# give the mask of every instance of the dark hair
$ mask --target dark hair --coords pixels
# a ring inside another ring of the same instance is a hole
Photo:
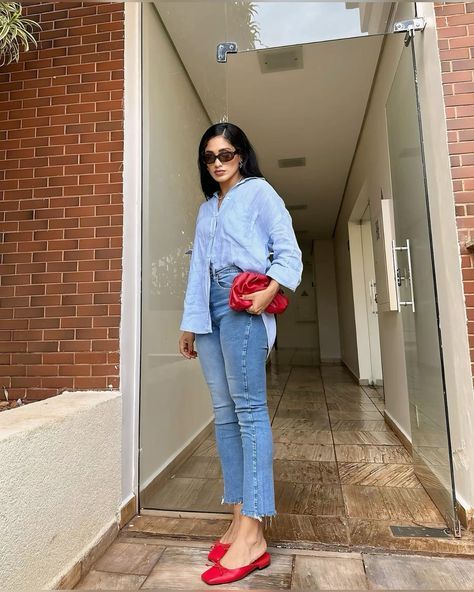
[[[218,136],[223,136],[231,143],[241,157],[243,164],[240,171],[243,177],[263,177],[259,167],[256,154],[252,146],[244,132],[237,126],[231,123],[217,123],[208,128],[202,137],[199,145],[198,156],[198,164],[200,173],[201,185],[204,194],[207,199],[211,198],[220,187],[219,183],[212,178],[203,159],[205,150],[208,142],[211,138]]]

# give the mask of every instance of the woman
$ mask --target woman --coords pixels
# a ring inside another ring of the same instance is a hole
[[[224,485],[223,503],[233,504],[233,520],[228,530],[212,548],[209,557],[216,564],[201,575],[202,579],[209,584],[226,583],[240,579],[255,569],[266,567],[270,562],[261,519],[276,515],[274,497],[272,436],[266,397],[265,362],[275,341],[276,331],[275,316],[264,311],[282,285],[294,291],[301,281],[302,261],[289,214],[282,199],[265,179],[260,171],[255,153],[243,130],[230,123],[219,123],[210,127],[200,140],[198,160],[202,188],[206,199],[198,213],[186,293],[179,345],[180,353],[189,359],[199,356],[202,370],[210,391],[214,410],[216,443],[222,470]],[[228,304],[229,292],[234,276],[243,271],[254,271],[267,274],[271,279],[268,288],[243,297],[253,303],[245,312],[235,312]]]

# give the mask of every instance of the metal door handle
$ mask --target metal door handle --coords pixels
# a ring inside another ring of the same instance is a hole
[[[415,310],[414,292],[413,283],[410,243],[409,239],[406,239],[406,246],[397,247],[394,240],[392,240],[392,254],[395,273],[395,278],[397,297],[397,306],[399,312],[402,306],[407,306],[411,305],[413,313]],[[398,267],[397,256],[397,251],[407,251],[408,267],[408,276],[402,276],[400,268]],[[410,288],[411,300],[407,301],[401,301],[400,296],[400,287],[402,283],[402,280],[407,280],[410,284]]]

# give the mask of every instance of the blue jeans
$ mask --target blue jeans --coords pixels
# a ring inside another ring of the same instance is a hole
[[[266,330],[261,316],[242,311],[238,312],[230,308],[228,302],[229,293],[233,278],[242,270],[232,265],[216,271],[211,271],[210,308],[212,323],[212,333],[196,335],[195,343],[203,373],[211,394],[215,417],[215,432],[217,449],[220,459],[224,485],[224,493],[221,503],[235,504],[242,503],[241,514],[263,521],[262,517],[276,515],[273,473],[273,441],[266,396],[266,374],[265,363],[268,348]]]

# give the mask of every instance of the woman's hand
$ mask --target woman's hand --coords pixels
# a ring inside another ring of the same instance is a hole
[[[194,349],[195,334],[192,332],[184,331],[181,335],[179,341],[179,351],[184,357],[189,359],[193,359],[197,357],[197,353]]]
[[[253,294],[244,295],[240,298],[247,300],[252,300],[252,305],[246,311],[252,314],[261,314],[269,305],[280,288],[280,284],[276,280],[272,279],[268,287],[263,290],[252,293]]]

